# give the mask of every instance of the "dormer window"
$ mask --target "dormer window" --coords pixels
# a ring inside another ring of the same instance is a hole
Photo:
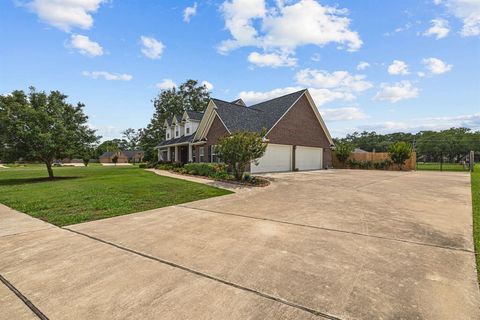
[[[189,134],[190,133],[190,129],[188,126],[186,129],[186,134]]]
[[[169,139],[170,138],[170,134],[168,132],[167,134],[167,139]]]
[[[176,137],[178,137],[179,133],[179,131],[177,129],[175,132]]]

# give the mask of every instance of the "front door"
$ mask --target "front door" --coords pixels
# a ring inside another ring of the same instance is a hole
[[[180,162],[183,163],[187,163],[188,161],[188,146],[180,146],[179,148]]]

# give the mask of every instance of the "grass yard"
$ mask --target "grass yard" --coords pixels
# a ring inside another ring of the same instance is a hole
[[[479,284],[480,282],[480,164],[476,164],[474,171],[471,175],[472,195],[473,217],[473,232],[475,248],[476,255],[477,269],[477,273]]]
[[[417,165],[417,170],[425,170],[440,171],[440,163],[424,163],[418,162]],[[461,164],[444,163],[442,167],[443,171],[468,171],[468,169],[465,169],[463,165]]]
[[[136,167],[104,167],[100,166],[84,167],[62,167],[54,168],[55,181],[47,180],[47,171],[44,165],[17,168],[0,169],[0,202],[15,209],[58,226],[62,226],[100,219],[178,204],[231,193],[230,191],[177,179],[163,177]]]

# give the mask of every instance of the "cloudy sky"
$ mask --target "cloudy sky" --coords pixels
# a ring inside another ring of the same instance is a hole
[[[86,104],[91,124],[106,138],[116,137],[127,127],[140,128],[147,124],[153,112],[152,100],[160,89],[172,87],[189,78],[205,83],[215,98],[230,100],[240,97],[249,104],[308,87],[333,136],[339,137],[353,131],[374,130],[379,132],[412,131],[464,126],[480,131],[480,0],[412,0],[392,1],[376,0],[326,1],[304,0],[297,1],[231,0],[224,1],[88,0],[1,0],[0,5],[0,93],[4,94],[16,89],[27,89],[31,84],[41,90],[60,90],[69,95],[70,103],[80,101]]]

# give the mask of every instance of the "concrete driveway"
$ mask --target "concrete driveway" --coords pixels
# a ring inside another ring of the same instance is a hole
[[[0,209],[0,275],[49,319],[381,319],[480,319],[480,297],[477,284],[472,239],[471,201],[469,175],[461,173],[399,172],[333,170],[313,172],[276,174],[271,176],[275,181],[267,188],[251,189],[231,195],[170,207],[71,226],[66,229],[57,228],[4,207]],[[22,319],[25,311],[12,296],[0,301],[8,314],[16,314]]]

